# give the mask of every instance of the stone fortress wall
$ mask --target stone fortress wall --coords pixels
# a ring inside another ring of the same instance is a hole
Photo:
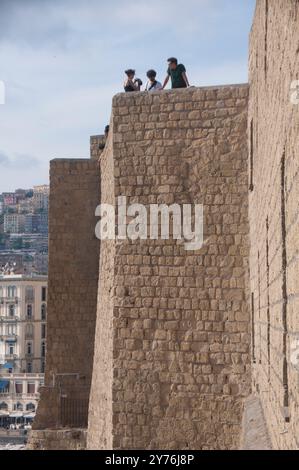
[[[299,99],[297,106],[291,102],[291,83],[299,78],[299,2],[294,0],[258,0],[250,41],[249,155],[250,185],[249,201],[250,239],[251,244],[250,257],[253,339],[253,375],[255,387],[259,392],[274,448],[283,449],[299,448],[299,372],[295,351],[299,349],[299,265],[298,261],[299,245],[298,227],[299,223]]]
[[[99,252],[99,243],[94,232],[94,211],[100,200],[99,179],[99,170],[97,161],[85,159],[56,159],[51,162],[50,175],[49,228],[49,271],[48,294],[47,343],[45,385],[42,391],[36,419],[34,421],[34,429],[54,429],[61,426],[61,402],[62,394],[66,399],[78,396],[85,404],[85,420],[87,424],[88,399],[91,381],[96,316]]]
[[[101,158],[101,200],[115,205],[117,196],[127,196],[127,204],[140,203],[149,208],[149,204],[204,204],[204,247],[196,251],[187,251],[180,240],[102,241],[99,283],[99,299],[88,437],[88,448],[142,449],[211,448],[238,448],[242,413],[242,398],[250,393],[250,323],[248,303],[249,297],[246,292],[248,262],[247,111],[248,85],[170,91],[163,93],[120,94],[113,99],[111,138]]]
[[[258,0],[250,41],[250,91],[247,85],[201,88],[146,94],[117,95],[113,101],[109,138],[102,154],[102,136],[91,137],[91,161],[55,161],[51,164],[49,311],[46,384],[38,410],[32,442],[36,448],[61,448],[61,431],[49,432],[61,426],[61,387],[52,387],[53,373],[79,372],[86,381],[84,387],[78,378],[64,378],[74,390],[91,389],[88,414],[85,406],[83,419],[88,422],[88,432],[75,430],[77,442],[72,442],[71,431],[65,440],[65,448],[83,448],[86,440],[88,449],[235,449],[239,447],[244,400],[253,390],[260,398],[274,449],[298,449],[298,369],[293,349],[299,337],[297,305],[298,301],[298,146],[298,106],[291,103],[291,81],[298,79],[299,5],[298,0]],[[176,240],[104,241],[100,244],[94,237],[95,211],[101,193],[101,201],[115,205],[118,195],[126,195],[129,203],[145,204],[200,203],[204,205],[204,246],[198,251],[188,251]],[[81,261],[86,264],[84,274],[80,271]],[[78,217],[84,207],[84,217]]]

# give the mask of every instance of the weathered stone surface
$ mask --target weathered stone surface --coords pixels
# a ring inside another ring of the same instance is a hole
[[[106,138],[105,135],[97,135],[95,136],[91,136],[90,139],[90,157],[91,159],[98,160],[100,156],[103,152],[106,142]]]
[[[298,254],[299,246],[298,227],[299,221],[298,204],[299,192],[298,177],[299,173],[298,142],[299,105],[291,104],[291,83],[298,78],[299,62],[298,46],[299,40],[299,5],[297,0],[258,0],[251,37],[250,54],[250,85],[249,126],[251,181],[253,191],[250,194],[250,231],[251,247],[250,256],[251,290],[254,298],[253,321],[253,334],[254,384],[259,391],[274,449],[299,449],[299,397],[298,393],[299,377],[298,366],[291,360],[292,346],[299,337],[298,295],[299,291],[298,276]],[[289,414],[289,423],[285,418]]]
[[[56,428],[60,419],[60,390],[51,388],[52,372],[79,372],[86,375],[86,385],[91,386],[87,448],[95,449],[239,449],[244,401],[250,393],[252,373],[254,391],[259,397],[247,402],[243,448],[259,447],[259,437],[268,427],[273,449],[298,449],[298,362],[295,354],[299,339],[298,294],[298,121],[299,104],[291,103],[291,83],[298,78],[299,5],[297,0],[258,0],[251,36],[249,118],[247,109],[248,85],[189,89],[149,94],[142,93],[120,94],[114,98],[109,138],[100,160],[101,182],[96,161],[54,162],[51,171],[49,309],[46,383],[34,428]],[[99,243],[94,239],[94,211],[101,183],[102,202],[114,204],[119,195],[126,195],[129,203],[155,204],[200,203],[204,204],[205,244],[198,252],[186,252],[183,245],[173,240],[103,241],[98,268]],[[71,448],[76,442],[63,443],[64,435],[34,430],[29,445],[44,448]],[[91,155],[98,158],[99,135],[91,138]],[[270,447],[267,437],[261,441],[263,448]],[[250,282],[248,278],[248,257],[250,261]],[[84,216],[77,222],[84,207]]]
[[[49,284],[47,330],[47,344],[45,386],[41,390],[41,396],[34,425],[34,429],[58,428],[60,421],[60,404],[61,394],[66,392],[65,387],[80,396],[88,397],[91,382],[96,313],[99,257],[99,241],[95,236],[94,229],[96,221],[95,210],[100,198],[99,183],[99,169],[96,161],[75,159],[52,160],[50,174],[49,239]],[[57,375],[57,374],[78,374],[78,377]]]
[[[46,450],[86,450],[86,430],[82,429],[74,429],[52,430],[47,429],[43,431],[39,430],[34,430],[30,431],[29,440],[26,450],[39,450],[37,451]]]
[[[241,450],[263,450],[263,451],[272,449],[266,422],[261,405],[259,397],[255,395],[252,395],[245,400],[244,408],[243,423],[243,428],[241,446]]]
[[[248,85],[170,91],[165,93],[117,95],[113,100],[111,140],[101,158],[101,186],[102,202],[115,204],[117,196],[127,196],[127,203],[141,203],[147,206],[157,203],[204,204],[204,247],[197,251],[186,251],[181,242],[173,240],[102,241],[101,248],[98,309],[93,378],[90,404],[88,442],[89,448],[143,449],[226,449],[239,447],[243,400],[250,392],[250,322],[246,288],[248,263],[247,112]],[[219,103],[225,95],[222,114],[217,112]],[[142,114],[134,113],[136,106],[142,106]],[[207,103],[211,114],[204,115]],[[146,131],[151,123],[151,132]]]

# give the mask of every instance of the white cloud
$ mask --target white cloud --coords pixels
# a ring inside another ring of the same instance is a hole
[[[6,105],[0,107],[0,152],[8,157],[9,164],[0,166],[0,191],[22,185],[29,186],[47,179],[49,158],[58,157],[89,156],[89,135],[101,132],[109,120],[112,95],[121,90],[124,68],[133,66],[143,79],[148,68],[156,68],[162,80],[166,69],[165,59],[170,55],[176,55],[186,64],[192,85],[205,85],[246,81],[247,75],[247,59],[246,40],[249,30],[254,0],[154,0],[150,2],[143,0],[111,0],[107,3],[96,0],[16,0],[0,0],[0,80],[4,80],[6,85]],[[31,166],[25,167],[18,155],[31,155],[35,160]]]

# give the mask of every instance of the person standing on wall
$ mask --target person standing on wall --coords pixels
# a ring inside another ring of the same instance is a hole
[[[127,76],[127,77],[124,83],[124,88],[125,92],[131,92],[140,91],[140,89],[142,85],[142,81],[139,79],[134,79],[135,77],[135,70],[131,69],[129,69],[125,71],[125,73]]]
[[[162,88],[162,84],[158,81],[156,79],[157,74],[155,70],[149,70],[147,73],[148,82],[147,83],[146,87],[146,91],[151,92],[155,91],[163,89]]]
[[[186,72],[186,67],[182,64],[178,64],[178,60],[176,58],[172,57],[168,59],[168,66],[167,75],[164,82],[163,86],[163,90],[165,88],[169,80],[171,77],[172,89],[182,88],[186,88],[190,86]]]

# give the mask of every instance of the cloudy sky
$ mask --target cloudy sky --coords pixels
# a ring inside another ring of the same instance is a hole
[[[175,55],[185,64],[192,85],[204,85],[239,83],[247,81],[247,61],[248,39],[256,0],[65,0],[0,0],[0,80],[6,84],[6,105],[0,105],[0,192],[48,182],[49,160],[56,157],[89,157],[89,135],[102,133],[104,127],[109,121],[112,95],[122,90],[123,72],[126,67],[136,68],[138,76],[144,80],[146,69],[156,68],[162,82],[165,75],[167,57]]]

